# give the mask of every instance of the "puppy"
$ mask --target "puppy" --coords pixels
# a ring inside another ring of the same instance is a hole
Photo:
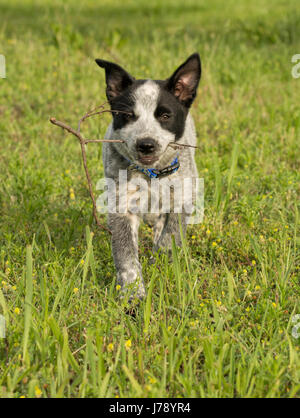
[[[135,297],[142,299],[146,294],[141,267],[138,256],[138,230],[141,219],[152,226],[154,231],[154,250],[170,251],[172,247],[172,236],[176,245],[181,246],[181,237],[185,232],[187,220],[194,208],[190,201],[194,202],[197,191],[193,182],[186,180],[199,178],[194,158],[194,147],[175,147],[174,144],[196,146],[196,136],[193,120],[189,110],[195,98],[201,75],[201,62],[198,54],[194,53],[166,80],[137,80],[120,66],[112,62],[96,59],[96,64],[105,69],[106,83],[106,93],[112,112],[113,119],[104,138],[123,140],[119,143],[103,143],[103,160],[106,180],[115,183],[116,199],[119,205],[118,210],[108,211],[108,222],[112,235],[112,251],[117,273],[117,281],[121,285],[123,293],[129,293],[129,298]],[[171,205],[162,205],[162,198],[170,195]],[[178,184],[182,191],[175,196],[174,189],[178,190]],[[181,196],[181,209],[175,208],[179,200]],[[124,184],[127,192],[124,200]]]

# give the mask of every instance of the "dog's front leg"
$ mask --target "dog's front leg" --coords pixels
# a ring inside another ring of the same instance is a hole
[[[128,294],[130,300],[135,297],[142,299],[146,293],[142,275],[141,266],[138,257],[138,230],[140,221],[138,216],[129,213],[123,214],[114,213],[109,215],[109,224],[112,234],[112,250],[117,273],[117,281],[119,285],[121,285],[123,295]]]
[[[154,242],[154,250],[158,251],[160,249],[168,253],[171,257],[172,249],[172,236],[174,237],[175,243],[178,247],[182,245],[180,230],[180,224],[181,222],[182,233],[184,237],[186,229],[185,214],[168,213],[164,215],[165,219],[164,225],[159,236],[158,236]]]

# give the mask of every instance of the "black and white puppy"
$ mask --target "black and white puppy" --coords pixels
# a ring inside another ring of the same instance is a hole
[[[189,109],[195,98],[201,75],[200,56],[196,53],[190,56],[167,80],[137,80],[117,64],[96,58],[97,64],[105,70],[107,88],[106,94],[112,110],[113,121],[108,128],[105,138],[123,140],[123,143],[103,143],[103,159],[106,178],[114,181],[116,185],[116,192],[120,201],[120,183],[127,182],[127,199],[121,210],[113,211],[108,214],[108,221],[112,234],[112,250],[117,273],[117,281],[121,285],[123,292],[130,291],[130,296],[136,295],[139,299],[145,296],[145,288],[138,256],[138,227],[141,219],[153,226],[154,232],[154,249],[170,250],[173,236],[177,245],[181,244],[179,223],[180,219],[185,232],[186,218],[191,212],[184,207],[180,210],[174,210],[174,199],[168,211],[161,207],[161,193],[164,197],[164,186],[179,183],[184,190],[183,201],[195,196],[196,191],[184,183],[184,179],[198,178],[194,155],[194,149],[190,147],[174,148],[174,143],[196,146],[196,137],[194,125]],[[154,180],[159,182],[158,194],[140,185],[154,185]],[[149,200],[155,195],[159,202],[154,211],[149,209]],[[140,201],[139,210],[137,210],[137,201]]]

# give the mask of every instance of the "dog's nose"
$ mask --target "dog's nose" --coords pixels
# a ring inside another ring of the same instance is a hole
[[[151,138],[142,138],[137,141],[137,145],[136,146],[138,151],[143,154],[150,154],[154,152],[155,148],[155,141]]]

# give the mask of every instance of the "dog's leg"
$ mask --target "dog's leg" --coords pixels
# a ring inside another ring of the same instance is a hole
[[[121,286],[123,294],[129,293],[129,299],[133,299],[135,296],[141,300],[145,295],[145,288],[142,276],[141,266],[138,259],[138,239],[139,217],[135,215],[126,213],[128,214],[109,214],[109,224],[112,234],[112,250],[117,273],[117,282]]]
[[[154,250],[158,250],[161,249],[171,255],[172,251],[172,236],[174,236],[175,243],[178,247],[182,245],[179,222],[181,222],[182,234],[185,235],[186,230],[186,226],[185,219],[186,215],[184,213],[180,214],[172,213],[167,214],[163,215],[165,220],[161,233],[158,237],[155,233]]]

